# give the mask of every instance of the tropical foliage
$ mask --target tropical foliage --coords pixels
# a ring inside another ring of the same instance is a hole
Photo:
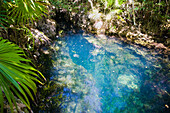
[[[6,38],[10,39],[10,36],[16,40],[10,40],[16,43],[17,45],[13,44],[7,40],[0,38],[0,102],[1,112],[3,112],[4,101],[8,101],[8,102],[12,111],[13,109],[13,105],[17,106],[15,98],[19,98],[30,110],[30,102],[29,97],[34,101],[34,96],[37,90],[36,82],[43,84],[41,80],[44,78],[42,74],[33,67],[30,60],[28,60],[23,52],[19,47],[21,47],[27,51],[35,52],[34,41],[33,35],[29,29],[31,24],[35,21],[39,20],[42,16],[46,16],[48,12],[46,6],[51,4],[55,6],[55,9],[62,11],[66,11],[62,9],[65,9],[74,14],[85,13],[89,11],[92,4],[98,11],[100,13],[111,15],[112,19],[111,27],[117,29],[120,25],[120,29],[125,29],[126,26],[131,27],[131,26],[140,28],[142,33],[147,33],[160,36],[169,32],[167,25],[169,18],[169,5],[168,0],[0,0],[0,28],[7,29],[7,33],[11,35]],[[46,83],[41,90],[40,93],[43,92],[43,95],[39,94],[40,98],[38,104],[40,105],[38,110],[41,109],[48,109],[50,105],[58,106],[58,103],[50,103],[53,98],[50,94],[56,91],[55,88],[59,86],[54,86],[49,81],[49,84]],[[44,65],[42,62],[49,64],[49,61],[43,59],[47,58],[41,56],[42,59],[39,59],[39,65]],[[117,25],[119,19],[124,23]],[[162,43],[165,39],[163,38],[159,38]],[[25,37],[21,39],[17,37]],[[102,22],[105,17],[102,17]],[[116,13],[110,13],[112,12],[118,12]],[[44,69],[44,73],[45,71],[48,69]],[[58,17],[56,15],[55,19]],[[125,25],[126,21],[128,23]]]
[[[140,4],[136,7],[138,9],[136,10],[138,14],[136,14],[136,16],[140,22],[143,26],[143,32],[147,32],[146,33],[150,32],[154,32],[156,36],[157,35],[161,35],[159,37],[168,33],[168,29],[165,29],[169,27],[165,27],[168,22],[166,22],[170,19],[169,14],[169,5],[168,0],[138,0]],[[166,39],[161,39],[162,41]]]
[[[30,105],[29,100],[27,96],[29,95],[29,97],[33,100],[34,100],[33,95],[37,94],[36,93],[37,87],[35,83],[36,82],[43,84],[40,80],[45,79],[43,75],[37,70],[32,66],[30,65],[31,61],[25,58],[25,56],[22,50],[17,45],[13,44],[7,40],[5,40],[1,38],[0,41],[0,98],[1,112],[3,113],[4,99],[4,94],[7,99],[9,103],[12,113],[13,111],[13,104],[17,107],[16,101],[14,95],[16,95],[30,110]]]
[[[43,14],[44,15],[44,17],[46,13],[47,15],[47,10],[46,6],[48,3],[48,1],[46,0],[3,0],[0,5],[1,9],[0,16],[0,26],[6,26],[9,21],[13,23],[11,24],[15,24],[23,26],[24,25],[28,23],[33,23],[33,21],[34,21],[41,18]],[[7,23],[4,22],[8,21]]]
[[[33,101],[37,90],[36,82],[43,84],[41,81],[44,76],[37,70],[33,67],[30,60],[26,59],[26,57],[22,49],[20,49],[17,45],[13,44],[7,40],[0,38],[0,102],[1,112],[3,112],[4,102],[7,100],[10,106],[11,111],[13,112],[13,105],[15,105],[17,110],[16,97],[19,98],[30,110],[30,97]],[[30,31],[27,27],[34,23],[32,22],[42,18],[43,14],[45,17],[47,13],[47,9],[46,5],[48,5],[48,0],[0,0],[0,28],[3,28],[8,30],[9,32],[9,27],[13,26],[12,29],[21,30],[27,32],[21,32],[19,33],[23,35],[23,37],[29,37],[26,39],[22,38],[25,40],[29,39],[28,41],[32,38]],[[16,39],[15,43],[21,45],[19,46],[23,47],[20,43],[19,41],[18,43]],[[14,38],[18,38],[17,36],[14,36]],[[22,39],[19,40],[22,42]],[[34,47],[34,43],[33,41],[33,45]]]
[[[6,28],[3,26],[8,26],[9,20],[8,21],[9,16],[3,13],[6,13],[6,11],[0,11],[0,27],[3,27],[4,29]]]

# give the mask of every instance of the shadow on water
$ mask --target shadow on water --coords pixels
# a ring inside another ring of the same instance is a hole
[[[154,57],[146,51],[141,48],[137,48],[133,46],[125,44],[115,39],[99,38],[86,34],[81,33],[77,34],[71,34],[61,39],[54,44],[54,47],[57,48],[57,53],[56,58],[54,64],[54,70],[51,71],[56,75],[52,78],[60,83],[65,85],[63,96],[65,96],[65,101],[63,102],[62,109],[63,112],[84,113],[142,113],[148,112],[153,113],[166,112],[169,108],[168,101],[169,103],[169,93],[168,80],[169,68],[163,61],[158,59],[159,56]],[[166,65],[166,69],[162,66]]]

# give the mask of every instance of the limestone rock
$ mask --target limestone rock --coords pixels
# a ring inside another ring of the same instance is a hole
[[[54,38],[56,35],[56,24],[55,20],[51,19],[43,19],[37,22],[37,26],[38,30],[42,31],[46,36],[50,38]]]
[[[37,29],[34,29],[32,28],[30,29],[32,34],[33,34],[34,41],[36,46],[45,45],[49,45],[51,41],[51,39],[50,39],[42,32]]]

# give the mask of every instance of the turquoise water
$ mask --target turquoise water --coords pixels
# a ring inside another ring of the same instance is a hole
[[[64,101],[60,110],[64,113],[143,113],[147,112],[151,113],[166,112],[169,106],[168,79],[169,69],[166,65],[165,69],[164,65],[169,63],[168,59],[163,63],[160,56],[155,56],[151,55],[147,50],[129,45],[119,41],[113,38],[108,39],[106,36],[101,36],[97,38],[91,35],[81,33],[79,34],[72,34],[68,36],[61,38],[52,46],[56,49],[56,55],[54,59],[54,68],[52,71],[55,76],[51,77],[59,83],[65,85],[63,93]]]

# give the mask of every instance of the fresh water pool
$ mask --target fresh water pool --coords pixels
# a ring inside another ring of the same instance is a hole
[[[168,79],[169,71],[168,58],[163,62],[160,56],[156,56],[150,55],[150,53],[142,48],[138,48],[134,46],[126,44],[113,38],[109,40],[106,36],[102,36],[97,38],[91,35],[80,33],[78,34],[73,34],[66,36],[55,42],[53,46],[56,50],[56,55],[54,59],[54,67],[52,71],[54,75],[51,79],[55,80],[59,83],[65,85],[63,96],[65,97],[64,101],[62,105],[62,112],[65,113],[143,113],[147,112],[152,113],[167,112],[169,105],[169,88]]]

